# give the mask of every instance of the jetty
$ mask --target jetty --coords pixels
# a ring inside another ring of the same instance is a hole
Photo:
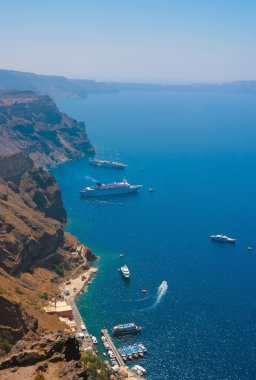
[[[106,341],[109,345],[114,354],[117,361],[120,367],[124,367],[125,365],[124,361],[123,360],[115,346],[109,334],[107,329],[102,329],[101,332],[104,337],[105,337]]]

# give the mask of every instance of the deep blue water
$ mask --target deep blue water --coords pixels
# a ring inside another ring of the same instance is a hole
[[[149,380],[174,379],[256,379],[256,205],[255,201],[256,187],[256,98],[248,95],[233,95],[153,92],[139,93],[128,92],[112,95],[108,94],[94,95],[82,100],[66,100],[59,103],[60,108],[75,118],[87,122],[87,131],[100,156],[119,159],[129,165],[125,174],[130,183],[144,184],[144,188],[139,194],[105,200],[80,200],[78,191],[86,184],[91,184],[89,176],[105,182],[121,179],[124,172],[88,166],[86,158],[64,164],[53,171],[61,187],[70,222],[66,228],[88,245],[101,257],[98,264],[100,270],[88,293],[79,298],[78,306],[91,332],[98,337],[101,328],[110,328],[117,323],[134,321],[143,327],[142,333],[131,341],[143,341],[149,352],[141,364],[147,368]],[[237,245],[215,244],[208,238],[211,233],[224,233],[237,238]],[[158,288],[164,279],[168,282],[168,291],[156,307],[152,308]],[[127,285],[117,270],[124,262],[130,267],[131,279]],[[141,292],[142,287],[148,289],[148,296],[144,300]],[[251,254],[247,249],[248,244],[255,247]],[[118,257],[121,251],[125,252],[125,258]],[[151,194],[147,190],[152,186],[155,191]]]

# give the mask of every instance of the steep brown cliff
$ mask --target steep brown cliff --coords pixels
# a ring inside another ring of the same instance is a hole
[[[59,112],[52,100],[46,96],[39,96],[29,92],[23,93],[12,92],[0,95],[0,358],[0,379],[4,375],[6,379],[15,378],[14,370],[18,378],[33,378],[39,367],[47,365],[49,379],[61,377],[68,379],[88,378],[86,371],[79,366],[79,357],[78,345],[71,333],[46,339],[46,343],[40,339],[51,332],[62,331],[68,328],[56,316],[46,314],[43,309],[49,299],[56,299],[59,294],[59,282],[63,281],[62,276],[69,275],[77,265],[84,268],[88,266],[86,258],[76,261],[71,253],[75,251],[79,243],[75,237],[65,232],[66,213],[63,204],[60,190],[53,176],[41,166],[51,166],[88,153],[93,150],[85,133],[84,125]],[[52,371],[56,361],[62,363],[60,368],[56,366],[54,376]],[[88,249],[88,261],[93,256]],[[9,358],[3,356],[10,352]],[[23,374],[23,365],[27,368]]]
[[[31,91],[0,91],[0,156],[10,155],[19,151],[25,151],[30,155],[36,166],[48,167],[92,153],[94,150],[85,131],[85,124],[77,121],[60,112],[54,102],[49,96],[36,94]]]
[[[24,153],[18,153],[13,156],[0,160],[0,174],[4,175],[0,179],[0,259],[1,267],[7,271],[14,274],[27,270],[39,260],[55,252],[64,245],[64,236],[63,223],[66,219],[66,213],[62,202],[60,190],[55,180],[49,173],[42,169],[34,167],[30,158]],[[17,162],[22,163],[18,168]],[[10,170],[5,173],[7,166]],[[16,166],[12,169],[13,163]]]
[[[46,315],[42,308],[48,298],[55,297],[58,292],[58,283],[61,267],[61,274],[72,270],[75,263],[71,254],[76,248],[78,244],[77,239],[64,231],[64,227],[66,219],[66,212],[63,205],[60,190],[53,176],[44,169],[35,167],[33,162],[27,153],[21,152],[8,156],[0,157],[0,312],[0,356],[9,351],[12,345],[25,337],[37,335],[46,328],[51,331],[63,330],[65,326],[54,316]]]

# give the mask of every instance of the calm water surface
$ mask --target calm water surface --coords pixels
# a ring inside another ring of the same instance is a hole
[[[141,335],[127,340],[133,342],[143,341],[148,350],[147,357],[140,362],[148,370],[148,380],[191,379],[256,379],[256,206],[255,202],[256,186],[256,98],[248,95],[232,95],[155,92],[128,93],[94,95],[82,100],[66,100],[59,103],[60,108],[75,118],[86,122],[88,134],[101,157],[121,160],[129,165],[125,172],[89,166],[86,158],[62,165],[53,171],[61,187],[69,219],[67,230],[77,235],[82,242],[90,246],[100,258],[98,262],[99,272],[89,291],[79,299],[78,306],[91,333],[99,337],[101,327],[110,329],[114,324],[133,321],[144,327]],[[90,177],[104,182],[122,179],[124,173],[130,183],[144,184],[143,190],[136,195],[95,200],[80,200],[79,191],[83,186],[92,184]],[[224,233],[237,238],[237,245],[228,245],[211,242],[208,236],[213,233]],[[164,280],[168,282],[168,290],[159,303],[154,307],[158,287]],[[126,262],[131,272],[130,283],[125,283],[117,269]],[[141,293],[143,287],[149,291],[145,298]],[[255,246],[251,254],[247,249],[248,245]],[[125,252],[125,258],[118,257],[121,251]],[[149,187],[154,189],[153,193],[148,192]]]

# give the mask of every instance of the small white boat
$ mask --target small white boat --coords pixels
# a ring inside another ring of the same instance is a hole
[[[132,370],[138,374],[138,375],[142,376],[146,374],[146,369],[139,365],[134,365],[136,366],[132,367]]]
[[[224,242],[235,243],[236,239],[232,238],[229,237],[223,234],[218,234],[214,235],[211,235],[211,239],[217,241]]]
[[[96,337],[94,336],[92,336],[93,345],[94,344],[98,344],[98,341]]]
[[[128,279],[130,277],[130,273],[128,268],[127,265],[125,265],[121,267],[120,270],[124,278]]]

